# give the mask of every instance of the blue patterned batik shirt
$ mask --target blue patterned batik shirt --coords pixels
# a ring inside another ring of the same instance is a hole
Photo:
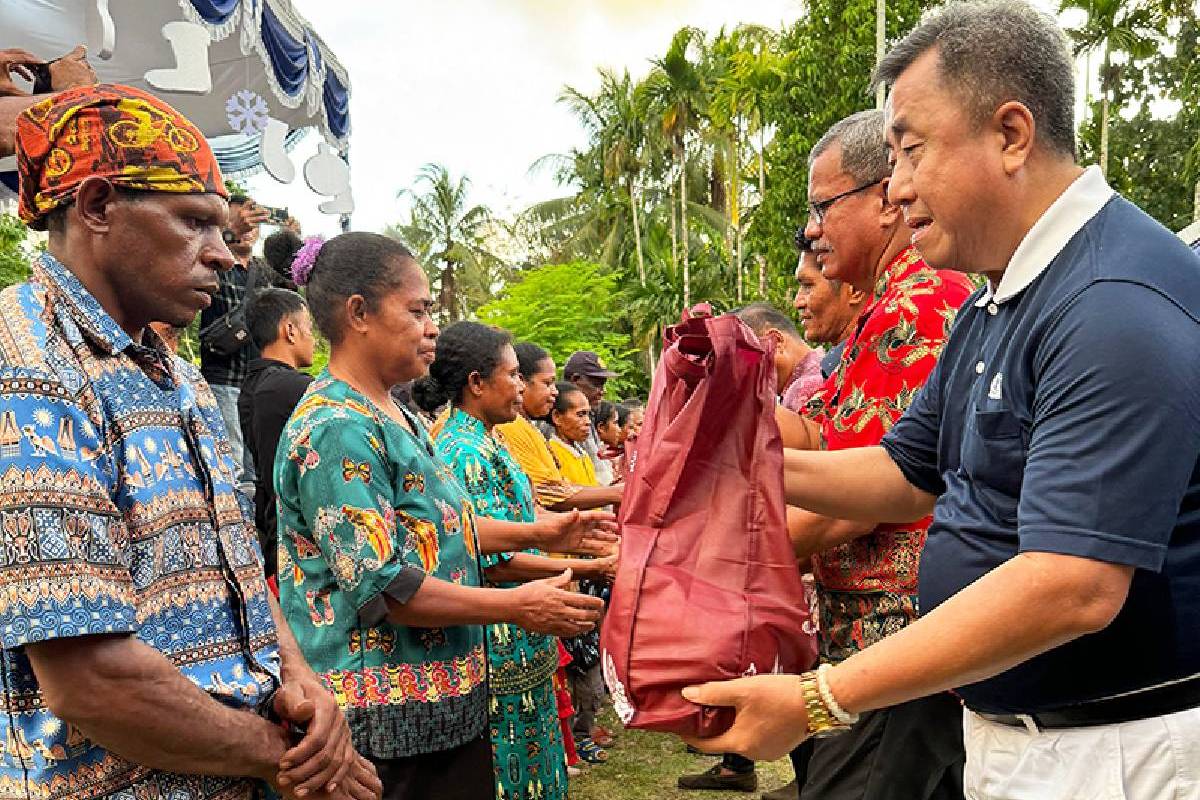
[[[217,700],[229,706],[252,708],[279,684],[278,646],[255,536],[233,487],[234,464],[214,397],[194,368],[169,354],[152,331],[136,344],[64,266],[45,254],[34,264],[32,281],[0,291],[0,670],[3,675],[3,759],[0,765],[0,800],[90,800],[101,797],[188,800],[248,798],[258,788],[247,779],[170,774],[133,764],[104,749],[45,708],[24,647],[43,640],[99,634],[131,634],[164,654],[182,673]]]

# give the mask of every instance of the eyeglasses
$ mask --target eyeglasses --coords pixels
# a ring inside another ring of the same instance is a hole
[[[810,214],[815,217],[818,224],[823,224],[825,216],[833,205],[840,200],[870,188],[882,182],[882,179],[866,183],[836,195],[832,197],[818,202],[810,203],[809,208]]]

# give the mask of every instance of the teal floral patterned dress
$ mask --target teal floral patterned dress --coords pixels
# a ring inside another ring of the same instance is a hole
[[[487,627],[487,648],[490,671],[489,686],[489,715],[497,782],[497,800],[564,800],[567,795],[566,760],[552,680],[559,660],[554,638],[528,631],[515,625],[501,624]],[[488,433],[481,421],[455,408],[437,439],[437,450],[465,486],[479,516],[518,522],[532,522],[535,518],[534,496],[531,482],[502,443]],[[512,554],[483,555],[484,568],[510,558]]]
[[[472,505],[455,476],[437,455],[423,425],[410,416],[415,436],[347,384],[324,374],[310,387],[286,427],[275,459],[274,478],[278,499],[280,542],[279,579],[281,607],[308,661],[336,697],[347,718],[359,753],[377,759],[394,759],[449,750],[482,737],[487,723],[486,662],[483,625],[419,628],[389,624],[384,594],[405,603],[428,576],[475,587],[481,584]]]

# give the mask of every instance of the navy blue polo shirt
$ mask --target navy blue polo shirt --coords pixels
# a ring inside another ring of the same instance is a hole
[[[994,677],[958,690],[970,709],[995,713],[1030,713],[1135,690],[1200,673],[1200,259],[1183,242],[1105,186],[1098,174],[1085,173],[1062,198],[1078,206],[1089,185],[1094,205],[1070,232],[1046,235],[1028,249],[1042,249],[1043,263],[1015,280],[1020,286],[1006,298],[982,288],[961,310],[940,361],[919,397],[881,443],[910,482],[938,498],[920,569],[919,609],[924,614],[1018,553],[1040,550],[1136,567],[1126,605],[1108,628],[1060,646]],[[996,619],[997,627],[1021,621]]]

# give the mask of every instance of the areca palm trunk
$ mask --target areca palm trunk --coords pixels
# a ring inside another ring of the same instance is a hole
[[[1102,173],[1107,176],[1107,166],[1109,147],[1109,124],[1111,85],[1110,68],[1111,70],[1109,45],[1106,39],[1101,78],[1101,123],[1099,153],[1099,163]]]
[[[681,250],[683,274],[683,296],[685,309],[690,307],[690,283],[689,246],[689,235],[687,219],[686,154],[685,146],[681,144],[680,151],[680,220]]]
[[[646,282],[646,276],[641,238],[638,205],[636,198],[636,188],[633,179],[629,178],[628,189],[635,241],[635,245],[640,285],[644,287]]]
[[[735,123],[734,133],[729,143],[732,161],[732,167],[730,171],[730,190],[729,194],[731,254],[733,262],[736,285],[736,293],[738,304],[742,303],[744,298],[742,264],[741,258],[740,203],[740,187],[738,174],[740,170],[740,121]]]
[[[759,165],[759,188],[760,194],[759,199],[760,207],[765,201],[765,125],[760,125],[760,146],[758,155]],[[758,290],[760,299],[766,299],[766,260],[760,253],[757,257],[758,263]]]
[[[670,225],[671,233],[671,260],[672,274],[674,275],[678,267],[678,240],[675,187],[672,182],[670,193],[670,201],[669,205],[671,221]]]

